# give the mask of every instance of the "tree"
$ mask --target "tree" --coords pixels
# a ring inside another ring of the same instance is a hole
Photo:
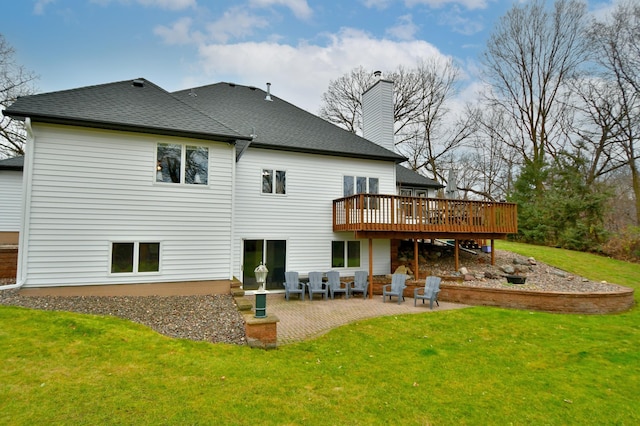
[[[589,31],[589,41],[594,50],[594,58],[604,71],[601,76],[614,90],[617,103],[614,113],[608,117],[613,120],[617,143],[624,157],[626,165],[630,171],[632,187],[635,199],[636,225],[640,226],[640,171],[637,166],[640,155],[636,140],[640,137],[640,5],[635,2],[624,2],[617,5],[610,19],[603,22],[594,22]]]
[[[470,129],[466,122],[450,126],[448,104],[455,91],[455,86],[459,76],[459,71],[450,59],[438,61],[433,59],[419,61],[413,69],[400,67],[383,75],[394,82],[394,123],[395,143],[397,150],[407,156],[411,167],[415,170],[426,170],[427,174],[435,178],[442,177],[439,164],[445,162],[469,135]],[[362,113],[361,94],[375,82],[373,73],[359,66],[330,84],[327,91],[323,94],[320,112],[321,117],[356,134],[362,134]]]
[[[13,103],[18,97],[32,94],[36,91],[32,84],[37,78],[34,74],[15,62],[15,51],[8,43],[2,34],[0,34],[0,109],[4,109]],[[25,131],[22,123],[0,114],[0,157],[12,157],[24,154]]]
[[[482,59],[485,69],[485,79],[490,89],[486,96],[488,107],[495,109],[508,120],[503,137],[505,142],[518,153],[523,166],[532,169],[526,174],[534,178],[535,196],[542,197],[544,189],[541,170],[545,167],[545,156],[561,150],[563,142],[560,121],[565,109],[561,99],[567,82],[586,58],[582,38],[586,8],[585,4],[578,0],[558,0],[551,11],[546,10],[544,0],[535,0],[527,3],[516,3],[498,23],[489,40]]]

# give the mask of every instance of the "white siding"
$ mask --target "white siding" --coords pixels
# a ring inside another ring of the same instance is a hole
[[[229,144],[120,132],[101,131],[59,126],[34,125],[35,145],[31,194],[26,286],[47,286],[229,279],[232,182],[234,150]],[[184,143],[209,146],[209,187],[155,183],[156,142]],[[115,241],[161,242],[160,272],[149,274],[110,274],[110,244]]]
[[[0,232],[16,232],[20,231],[21,211],[22,177],[22,171],[6,170],[0,170]]]
[[[375,84],[362,95],[363,132],[363,136],[367,139],[391,151],[394,151],[394,119],[393,82],[386,80],[378,80]]]
[[[334,233],[332,227],[332,200],[343,197],[343,176],[361,176],[379,178],[379,194],[395,194],[395,166],[393,162],[354,159],[249,148],[237,165],[235,204],[234,243],[234,275],[241,279],[242,261],[242,239],[287,240],[287,270],[295,270],[304,275],[313,270],[326,271],[331,269],[331,240],[354,240],[353,233]],[[286,195],[261,194],[261,173],[263,169],[286,170]],[[386,274],[390,272],[390,240],[374,240],[374,274]],[[355,269],[368,269],[368,240],[361,240],[361,264],[359,268],[340,268],[342,275],[351,275]]]

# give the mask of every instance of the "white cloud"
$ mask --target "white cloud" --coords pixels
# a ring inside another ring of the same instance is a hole
[[[439,18],[440,19],[440,23],[447,26],[456,32],[465,35],[472,35],[484,30],[484,22],[481,16],[475,16],[471,19],[464,16],[457,5],[450,10],[442,13]]]
[[[459,5],[471,10],[478,9],[483,9],[487,8],[489,2],[494,0],[405,0],[406,7],[412,7],[418,5],[424,5],[428,6],[432,8],[440,8],[446,5]]]
[[[201,33],[191,31],[192,18],[185,18],[180,19],[172,24],[170,27],[164,26],[156,26],[153,32],[162,38],[165,43],[171,45],[181,45],[195,43],[202,41],[203,38]]]
[[[49,4],[54,2],[56,0],[39,0],[35,2],[34,6],[33,13],[37,15],[43,15],[45,11],[45,7]]]
[[[272,42],[252,42],[229,44],[216,44],[202,45],[199,50],[203,75],[199,77],[190,76],[185,82],[192,83],[199,80],[204,84],[221,81],[230,81],[241,84],[258,86],[264,88],[267,82],[272,82],[272,93],[315,114],[319,110],[322,95],[328,87],[330,80],[335,80],[355,67],[362,66],[368,69],[394,70],[398,65],[414,66],[418,58],[438,57],[442,55],[434,46],[422,40],[406,41],[394,41],[386,39],[376,39],[364,32],[352,29],[343,29],[337,34],[326,35],[328,41],[325,45],[302,43],[294,46]]]
[[[99,4],[105,6],[115,1],[126,4],[137,3],[146,7],[155,7],[163,9],[172,10],[183,10],[189,8],[195,8],[197,4],[196,0],[91,0],[91,3]]]
[[[308,19],[312,16],[313,12],[309,6],[306,0],[249,0],[250,6],[260,8],[267,8],[273,6],[283,6],[291,10],[296,17],[300,19]]]
[[[392,4],[393,0],[361,0],[363,5],[368,8],[375,8],[381,10],[383,10],[387,8]]]
[[[387,29],[386,32],[388,35],[396,39],[403,40],[411,40],[415,38],[415,34],[419,31],[419,27],[414,23],[411,15],[404,15],[399,17],[396,25]]]
[[[208,32],[212,40],[216,42],[225,43],[233,38],[243,38],[252,35],[256,29],[265,28],[269,26],[269,21],[262,17],[248,13],[247,11],[238,7],[227,10],[221,18],[214,22],[207,25]]]

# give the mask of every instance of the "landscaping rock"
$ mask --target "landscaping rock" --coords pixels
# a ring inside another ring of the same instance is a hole
[[[500,265],[500,270],[504,272],[505,273],[510,275],[515,273],[515,268],[511,265],[502,265],[501,267]]]

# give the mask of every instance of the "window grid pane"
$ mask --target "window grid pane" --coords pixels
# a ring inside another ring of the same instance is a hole
[[[277,172],[276,170],[276,193],[279,194],[286,194],[286,173],[287,172],[278,170]]]
[[[113,243],[112,246],[111,273],[129,273],[133,272],[134,243]]]
[[[360,241],[348,241],[348,267],[360,267]]]
[[[345,197],[349,196],[354,195],[354,177],[352,176],[344,176],[343,181],[343,196]]]
[[[159,272],[159,255],[160,243],[139,243],[139,249],[138,272]]]
[[[262,174],[262,193],[266,193],[269,194],[273,192],[273,170],[263,169]]]
[[[208,148],[204,147],[190,146],[186,146],[185,173],[185,183],[190,184],[197,184],[208,185]]]
[[[345,245],[344,241],[332,241],[332,268],[340,267],[344,267],[345,263]]]
[[[173,144],[159,143],[157,146],[157,163],[156,182],[181,183],[181,159],[182,149],[181,145]]]

